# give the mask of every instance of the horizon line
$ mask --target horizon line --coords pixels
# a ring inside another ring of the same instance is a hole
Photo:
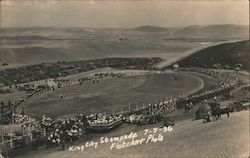
[[[114,28],[119,29],[130,29],[142,27],[151,27],[168,28],[183,28],[193,26],[217,26],[215,25],[221,26],[226,25],[224,26],[228,25],[243,26],[250,26],[250,24],[234,24],[230,23],[224,24],[218,24],[214,23],[216,24],[196,24],[192,25],[178,26],[166,26],[152,25],[148,24],[150,25],[140,25],[132,27],[119,27],[121,26],[113,27],[98,27],[82,26],[0,26],[0,29],[5,28],[84,28],[101,29],[110,29]]]

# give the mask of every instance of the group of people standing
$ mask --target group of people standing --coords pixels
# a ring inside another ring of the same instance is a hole
[[[65,141],[66,142],[71,142],[81,138],[83,135],[88,133],[88,123],[85,115],[81,114],[79,114],[81,115],[75,118],[63,119],[52,119],[48,117],[44,116],[43,117],[41,123],[41,125],[45,128],[46,134],[46,139],[47,137],[46,144],[47,148],[54,147],[59,145],[62,144],[64,150]]]

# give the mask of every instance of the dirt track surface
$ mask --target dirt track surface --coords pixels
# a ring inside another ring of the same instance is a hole
[[[54,149],[34,151],[18,157],[21,158],[78,158],[105,157],[116,158],[116,157],[137,158],[143,158],[147,157],[150,158],[157,157],[161,158],[174,157],[180,158],[187,157],[221,157],[225,158],[232,157],[232,158],[245,157],[249,157],[249,111],[242,111],[240,112],[232,113],[230,117],[223,116],[221,120],[203,124],[201,120],[192,121],[191,119],[178,122],[173,128],[173,131],[169,132],[160,132],[164,137],[163,141],[154,143],[145,143],[136,146],[132,146],[118,150],[110,150],[110,143],[102,144],[98,144],[97,148],[85,148],[84,151],[67,151],[69,150],[62,151],[58,148]],[[138,135],[137,139],[146,137],[144,134],[144,127],[152,131],[153,126],[160,126],[156,125],[146,126],[138,128],[132,125],[122,129],[127,135],[132,131],[136,132],[138,129],[137,135]],[[101,135],[93,140],[99,141],[101,136],[105,136],[110,137],[121,133],[118,128],[117,130],[111,133]],[[86,142],[81,142],[80,145],[84,144]]]
[[[128,110],[129,103],[131,104],[131,108],[135,109],[137,104],[139,108],[146,104],[153,103],[162,99],[169,98],[175,95],[183,94],[183,93],[191,90],[194,88],[199,87],[199,83],[196,78],[186,75],[182,75],[175,81],[173,73],[166,73],[164,74],[133,76],[127,77],[120,79],[115,78],[102,80],[97,84],[91,84],[91,83],[80,85],[82,86],[77,85],[65,88],[60,89],[52,93],[45,95],[34,102],[26,106],[25,110],[30,116],[39,118],[44,114],[51,117],[67,117],[72,114],[73,115],[82,112],[89,114],[99,112],[105,112],[109,113],[113,111],[120,112],[122,107],[122,111]],[[60,94],[61,95],[65,96],[61,99],[59,98]]]

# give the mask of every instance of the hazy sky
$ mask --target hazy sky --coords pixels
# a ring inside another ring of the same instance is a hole
[[[14,26],[29,27],[33,26],[46,27],[53,26],[86,27],[134,27],[142,25],[173,26],[202,25],[211,24],[249,24],[249,4],[248,0],[209,0],[205,1],[199,0],[180,0],[176,1],[172,0],[151,0],[153,1],[145,0],[3,0],[0,2],[1,16],[1,26]]]

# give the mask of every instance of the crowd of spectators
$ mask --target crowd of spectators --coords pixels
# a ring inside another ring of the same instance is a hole
[[[53,119],[44,115],[40,123],[36,122],[36,127],[41,127],[45,129],[46,142],[47,148],[54,147],[60,145],[64,146],[64,142],[71,142],[80,139],[84,134],[88,134],[88,129],[90,126],[110,124],[118,120],[124,120],[124,115],[120,114],[106,115],[102,113],[97,114],[92,114],[88,116],[81,114],[77,117],[65,119]],[[219,80],[219,87],[216,89],[209,90],[202,93],[183,97],[176,98],[172,98],[166,101],[148,105],[146,109],[142,109],[147,111],[144,115],[150,115],[153,111],[165,107],[165,112],[169,113],[177,109],[185,107],[191,107],[198,103],[211,98],[215,97],[232,90],[238,81],[237,77],[232,73],[224,73],[205,69],[192,67],[194,68],[186,68],[185,70],[193,71],[206,74],[216,78]],[[6,110],[5,105],[1,101],[1,121],[4,116],[7,110],[11,114],[8,116],[17,123],[23,123],[25,126],[25,122],[29,122],[31,121],[29,117],[23,114],[20,115],[13,113],[15,108],[10,108],[19,104],[13,104],[10,102],[10,106],[6,106],[10,109]],[[86,82],[99,82],[99,79],[102,79],[106,77],[122,77],[124,74],[104,73],[99,73],[94,75],[94,77],[84,78],[79,80],[79,84]],[[28,124],[29,127],[33,124]],[[38,90],[34,92],[39,92]]]
[[[184,98],[179,99],[177,103],[177,108],[181,108],[186,106],[186,105],[190,103],[195,104],[204,100],[218,96],[222,94],[226,94],[227,93],[231,90],[238,84],[240,83],[240,81],[237,77],[235,73],[229,72],[221,72],[213,70],[201,68],[194,67],[191,67],[187,68],[183,68],[182,70],[188,71],[192,71],[202,73],[213,77],[219,80],[219,87],[216,89],[214,89],[208,90],[200,94],[191,95]]]
[[[88,116],[87,117],[89,126],[90,125],[94,125],[107,124],[112,123],[118,120],[121,120],[122,119],[122,115],[120,114],[116,114],[106,115],[102,113],[97,113],[99,114],[92,114]]]
[[[170,113],[174,111],[175,109],[175,104],[177,99],[176,98],[172,98],[170,99],[163,102],[164,101],[162,101],[158,103],[153,104],[149,104],[148,107],[148,114],[146,115],[152,114],[152,111],[155,109],[160,109],[162,106],[166,108],[164,109],[165,113]]]
[[[182,68],[182,70],[194,71],[197,72],[206,74],[216,78],[219,80],[219,85],[220,87],[216,89],[210,90],[198,95],[194,95],[184,98],[178,98],[177,104],[177,108],[184,107],[188,109],[192,108],[193,104],[195,104],[201,100],[205,98],[207,98],[215,96],[226,92],[232,89],[233,85],[237,84],[237,78],[235,74],[226,72],[222,73],[217,71],[201,68],[191,67],[189,68]],[[79,79],[79,83],[81,84],[89,82],[94,83],[99,83],[99,80],[108,77],[123,77],[124,75],[125,74],[108,72],[109,73],[97,73],[95,74],[91,77]],[[11,122],[12,120],[13,108],[15,106],[15,108],[22,103],[26,99],[20,99],[15,103],[14,103],[10,106],[5,106],[1,102],[1,116],[2,116],[1,120],[3,120],[3,118],[8,118],[6,122]],[[88,123],[93,124],[95,124],[99,122],[103,122],[102,123],[110,121],[110,119],[104,117],[99,114],[94,116],[96,116],[97,117]],[[33,90],[29,97],[31,97],[37,93],[38,92],[44,89],[45,88],[39,88]],[[149,107],[159,107],[163,106],[160,104],[164,104],[166,103],[161,103],[158,105],[149,105]],[[11,106],[12,108],[11,110],[10,108]],[[6,109],[8,107],[7,111]]]
[[[95,75],[91,77],[87,77],[79,79],[80,86],[81,85],[84,83],[90,83],[88,82],[95,83],[100,83],[98,82],[102,79],[109,78],[116,78],[114,77],[118,78],[122,78],[126,76],[125,75],[124,73],[119,73],[108,72],[104,73],[99,73],[93,74]]]
[[[64,119],[53,119],[47,116],[43,115],[42,119],[39,124],[41,128],[45,129],[46,145],[47,148],[55,147],[59,145],[62,145],[63,150],[66,142],[72,142],[81,138],[82,138],[83,135],[87,135],[89,131],[89,126],[94,125],[107,125],[116,121],[120,119],[122,119],[122,115],[110,115],[108,116],[101,113],[97,114],[92,114],[88,116],[86,116],[81,113],[76,117],[75,117]]]
[[[14,123],[23,124],[27,122],[31,122],[35,120],[33,119],[29,116],[27,115],[17,114],[13,113],[12,116],[12,120],[13,118],[12,122]]]
[[[141,124],[143,122],[146,124],[150,122],[157,122],[160,120],[159,118],[164,115],[172,112],[176,110],[176,104],[177,98],[172,98],[165,101],[155,102],[157,103],[152,104],[148,104],[148,106],[144,106],[134,111],[128,115],[124,115],[125,117],[126,122],[133,123]]]
[[[213,98],[222,94],[226,93],[234,88],[233,85],[231,86],[221,88],[223,87],[221,87],[219,88],[206,91],[200,94],[197,94],[178,99],[176,106],[177,104],[177,109],[179,109],[185,107],[187,104],[192,103],[194,105],[204,100],[206,100],[212,98]]]
[[[46,132],[46,142],[47,148],[52,147],[54,147],[62,143],[67,142],[71,142],[78,139],[82,137],[84,133],[87,133],[87,128],[88,124],[85,116],[81,114],[80,116],[76,118],[62,119],[51,119],[51,118],[44,115],[41,122],[41,126],[45,128]]]
[[[242,90],[246,90],[250,91],[250,84],[245,84],[242,86]]]
[[[233,84],[235,84],[240,81],[239,80],[237,77],[236,73],[230,72],[221,72],[209,69],[206,69],[198,67],[188,67],[184,68],[179,69],[181,70],[188,71],[192,71],[205,74],[213,77],[217,79],[218,79],[219,82],[219,86],[223,88],[223,87],[227,87]]]
[[[84,134],[88,134],[88,127],[92,125],[103,125],[107,124],[112,123],[120,119],[122,119],[122,115],[110,115],[108,116],[101,113],[97,114],[92,114],[88,116],[86,116],[81,113],[79,116],[66,119],[53,119],[44,115],[42,118],[41,125],[45,129],[46,133],[46,142],[47,148],[53,147],[57,146],[61,144],[64,145],[64,143],[69,142],[71,142],[80,139]]]
[[[123,69],[148,69],[162,59],[158,58],[106,58],[104,59],[100,59],[85,61],[66,62],[62,62],[46,64],[44,63],[36,65],[19,67],[18,68],[6,69],[0,71],[0,87],[7,86],[15,85],[17,84],[30,82],[40,80],[51,78],[56,78],[65,76],[79,73],[99,68],[109,67]]]

